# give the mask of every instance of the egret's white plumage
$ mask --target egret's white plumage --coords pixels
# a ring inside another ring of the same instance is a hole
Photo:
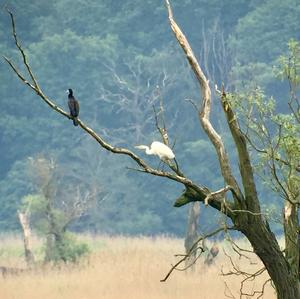
[[[175,158],[175,156],[172,150],[166,145],[160,142],[156,141],[154,141],[150,146],[142,145],[135,146],[135,148],[145,150],[146,154],[151,155],[156,155],[162,160],[170,160]]]

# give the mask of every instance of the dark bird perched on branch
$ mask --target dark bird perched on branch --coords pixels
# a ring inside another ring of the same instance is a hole
[[[77,118],[79,114],[79,103],[75,98],[73,95],[73,91],[72,89],[68,89],[68,105],[70,112],[71,117],[72,115],[73,121],[74,126],[78,126],[78,122]]]

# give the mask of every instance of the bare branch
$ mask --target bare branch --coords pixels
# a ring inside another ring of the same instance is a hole
[[[228,185],[228,186],[225,187],[217,191],[213,192],[212,192],[206,196],[206,198],[204,200],[205,206],[207,206],[209,201],[209,200],[218,195],[223,195],[223,197],[225,193],[230,190],[234,195],[235,196],[237,197],[238,196],[235,192],[234,188],[233,187]]]
[[[82,121],[78,118],[78,123],[81,128],[85,131],[105,149],[113,153],[127,156],[137,163],[140,168],[139,171],[151,174],[156,176],[165,177],[183,184],[187,188],[189,188],[198,194],[203,198],[205,198],[209,192],[207,188],[194,184],[191,180],[187,178],[177,169],[173,166],[169,165],[176,174],[155,169],[151,167],[143,160],[133,152],[126,148],[116,147],[112,145],[105,141],[102,137],[89,127]],[[72,118],[69,114],[59,107],[43,93],[41,89],[37,84],[33,73],[27,61],[26,55],[21,46],[19,42],[16,34],[13,34],[16,40],[16,44],[18,49],[22,56],[30,74],[34,80],[36,86],[28,82],[9,59],[5,59],[12,69],[22,82],[28,86],[35,91],[40,98],[45,102],[54,110],[70,120]],[[221,210],[221,203],[215,203],[213,200],[210,205],[220,210]],[[14,16],[11,14],[12,20]],[[131,69],[132,73],[135,71]]]
[[[25,78],[15,66],[11,60],[4,56],[5,61],[7,62],[14,72],[24,84],[25,84],[35,91],[39,97],[40,97],[53,109],[59,113],[70,119],[72,118],[69,114],[55,104],[54,104],[52,100],[48,99],[48,97],[44,95],[40,88],[33,85],[28,81]],[[26,57],[23,51],[24,58],[26,62]],[[34,76],[31,70],[31,74],[34,78]],[[30,67],[27,63],[27,65],[30,70]],[[18,46],[22,49],[20,45]]]
[[[200,193],[193,189],[188,187],[176,200],[174,204],[175,207],[180,207],[191,202],[197,201],[204,202],[205,198],[211,193],[209,189],[205,187],[202,188],[202,192]],[[226,201],[224,197],[213,197],[208,203],[209,205],[214,208],[221,212],[230,218],[234,221],[235,215],[235,214],[231,211],[235,209],[235,207],[234,203],[230,201]]]
[[[27,60],[25,53],[20,44],[17,36],[15,24],[14,17],[11,11],[7,8],[6,9],[10,16],[11,20],[13,33],[15,44],[22,56],[24,65],[25,65],[28,72],[33,82],[35,88],[39,91],[39,87],[37,82],[34,76],[33,75]]]
[[[236,299],[234,295],[232,293],[227,283],[224,281],[225,287],[224,294],[227,298]],[[229,293],[229,294],[227,293],[228,291]]]
[[[165,145],[170,146],[169,143],[169,138],[165,120],[164,113],[163,99],[158,85],[157,87],[157,91],[159,95],[160,101],[159,111],[158,114],[154,105],[153,106],[153,111],[154,111],[156,127],[160,134],[164,144],[167,144]],[[179,167],[176,158],[174,158],[174,159],[176,166],[176,167],[172,164],[169,162],[167,163],[170,168],[176,173],[181,176],[185,176],[184,175],[179,169]],[[161,122],[162,126],[160,124]]]
[[[247,249],[243,248],[236,243],[231,237],[228,233],[226,240],[229,241],[234,251],[239,257],[240,258],[244,257],[245,259],[249,260],[250,264],[257,264],[257,263],[252,261],[248,254],[255,255],[255,252],[252,250]]]
[[[203,128],[209,138],[214,146],[217,153],[221,169],[222,174],[227,184],[232,186],[235,190],[239,197],[234,199],[237,204],[243,198],[242,193],[232,173],[228,156],[227,156],[224,145],[221,138],[212,125],[210,121],[211,97],[211,91],[209,86],[209,82],[201,69],[189,43],[185,36],[177,24],[174,19],[172,10],[170,5],[169,0],[165,0],[166,5],[168,12],[169,22],[177,40],[185,53],[189,63],[200,85],[203,100],[201,109],[199,113],[199,118]]]
[[[190,249],[188,253],[186,254],[180,255],[184,257],[183,258],[179,260],[176,264],[172,266],[168,273],[166,275],[162,280],[159,281],[164,282],[165,282],[174,270],[178,270],[177,267],[187,259],[191,256],[192,253],[194,253],[195,249],[201,249],[202,253],[203,252],[203,248],[201,247],[199,248],[198,246],[199,242],[216,235],[221,232],[227,230],[233,230],[236,228],[232,227],[222,227],[210,233],[200,237],[197,240]]]
[[[78,119],[78,122],[81,128],[87,132],[91,136],[104,148],[109,151],[117,154],[121,154],[126,155],[133,159],[145,172],[158,176],[166,177],[173,180],[180,182],[187,185],[193,186],[194,184],[189,179],[180,176],[154,169],[147,165],[144,161],[131,151],[125,148],[115,147],[106,142],[94,131]],[[66,117],[70,119],[72,117],[66,112],[60,108],[49,99],[44,94],[41,90],[36,82],[35,77],[27,61],[25,53],[20,44],[15,30],[15,26],[13,14],[9,11],[8,11],[11,17],[13,29],[13,33],[15,40],[16,45],[23,58],[24,63],[31,77],[34,82],[34,86],[27,81],[20,73],[11,61],[5,57],[6,62],[10,65],[13,70],[21,80],[24,83],[34,90],[38,95],[41,98],[53,109]]]
[[[17,75],[21,81],[22,81],[32,89],[36,92],[37,92],[37,89],[29,82],[25,79],[25,78],[20,72],[14,65],[10,60],[10,59],[5,56],[3,56],[4,59],[9,65],[12,69]]]
[[[199,113],[199,109],[197,105],[193,99],[186,98],[185,101],[189,102],[193,105],[194,109],[198,112],[196,113]]]
[[[225,273],[224,273],[222,268],[221,272],[223,276],[242,276],[244,277],[240,284],[240,299],[242,299],[244,296],[249,297],[253,297],[256,295],[260,295],[256,298],[260,298],[263,296],[266,284],[272,280],[269,278],[264,282],[260,290],[254,290],[250,293],[244,291],[246,283],[249,282],[253,281],[259,276],[260,276],[267,270],[266,267],[263,267],[253,273],[251,273],[241,270],[235,263],[230,255],[224,250],[224,254],[228,258],[233,269]],[[238,257],[243,257],[247,258],[250,262],[252,265],[251,259],[247,256],[239,252],[240,248],[237,244],[230,240],[230,241],[233,246],[234,252],[238,254],[240,256]],[[254,252],[246,250],[243,249],[243,251],[251,253],[255,253]]]

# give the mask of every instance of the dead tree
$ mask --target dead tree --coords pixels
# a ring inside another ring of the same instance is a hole
[[[27,265],[28,268],[30,268],[34,265],[35,259],[32,250],[32,243],[31,245],[32,240],[31,235],[32,235],[29,221],[28,213],[29,213],[28,209],[24,212],[18,211],[18,215],[20,223],[22,227],[23,232],[24,248],[25,254],[25,258]]]
[[[197,240],[199,236],[197,230],[199,220],[200,212],[200,206],[199,202],[195,202],[190,204],[188,215],[187,232],[186,230],[185,242],[184,242],[186,254],[189,254],[190,251],[192,247]],[[197,257],[197,250],[195,250],[189,256],[189,258],[185,260],[185,265],[188,269],[189,265],[191,269],[194,273],[195,269],[195,265]]]
[[[126,148],[116,147],[110,144],[82,121],[78,120],[79,126],[97,142],[103,148],[115,154],[125,155],[133,160],[138,166],[137,171],[169,179],[181,184],[186,188],[175,202],[175,206],[179,207],[190,202],[198,201],[203,202],[215,209],[231,220],[233,226],[229,227],[225,225],[206,235],[201,237],[197,241],[199,242],[206,238],[215,236],[221,232],[230,230],[236,230],[242,233],[250,242],[254,251],[263,263],[264,267],[259,273],[267,271],[275,287],[278,299],[300,299],[298,271],[291,271],[292,265],[280,248],[276,238],[271,230],[264,214],[262,213],[254,177],[253,168],[248,149],[248,141],[241,129],[225,89],[221,91],[220,99],[230,132],[236,148],[239,168],[239,179],[234,176],[231,163],[227,154],[222,138],[216,131],[210,120],[211,104],[211,91],[208,80],[201,68],[185,36],[175,21],[172,12],[169,1],[165,0],[171,28],[189,63],[199,84],[201,103],[198,110],[198,114],[201,126],[214,147],[221,172],[225,182],[225,187],[217,191],[212,191],[207,187],[194,182],[183,173],[180,168],[169,165],[169,172],[153,168],[133,152]],[[45,95],[31,69],[24,51],[17,37],[13,15],[9,11],[11,18],[15,44],[23,60],[27,76],[21,73],[13,62],[9,58],[3,57],[22,82],[35,92],[50,108],[65,117],[71,119],[71,116]],[[174,265],[162,281],[166,280],[174,269],[188,257],[187,255]],[[298,206],[299,202],[292,195],[288,199]],[[232,197],[225,197],[225,193],[230,193]],[[196,241],[191,251],[198,246]],[[292,241],[297,244],[297,240]]]
[[[91,184],[79,182],[77,177],[64,177],[63,172],[53,158],[38,157],[34,158],[30,158],[30,165],[29,170],[36,186],[37,192],[41,194],[40,201],[44,203],[42,211],[38,211],[35,217],[45,219],[47,224],[46,231],[43,232],[46,238],[45,254],[44,261],[46,263],[62,260],[67,263],[66,254],[66,245],[65,247],[67,227],[75,220],[83,216],[92,206],[96,199],[100,187],[92,183]],[[73,186],[77,185],[75,192]]]

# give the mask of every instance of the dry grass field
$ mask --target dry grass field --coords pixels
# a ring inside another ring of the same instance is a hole
[[[173,239],[165,237],[149,238],[143,237],[135,238],[117,237],[85,236],[84,238],[92,245],[93,252],[89,259],[84,261],[75,267],[67,266],[56,269],[41,270],[34,272],[8,276],[4,278],[0,276],[0,299],[186,299],[218,299],[227,298],[225,294],[225,281],[229,287],[232,294],[227,290],[226,294],[232,298],[239,298],[239,292],[241,276],[220,276],[222,266],[224,271],[230,270],[230,262],[221,249],[214,265],[208,267],[204,265],[202,256],[198,261],[195,273],[190,273],[175,271],[165,283],[159,282],[169,270],[171,264],[176,262],[175,254],[184,252],[182,239]],[[22,254],[22,240],[17,237],[2,237],[0,243],[0,266],[25,267]],[[247,286],[249,292],[260,287],[265,278],[261,278]],[[236,255],[235,260],[242,269],[249,269],[248,261],[243,258],[239,259]],[[272,287],[268,286],[262,299],[275,299]],[[219,246],[234,256],[228,245],[225,241]],[[35,241],[36,252],[38,255],[40,245],[39,241]],[[260,265],[253,265],[251,269],[259,269]]]

